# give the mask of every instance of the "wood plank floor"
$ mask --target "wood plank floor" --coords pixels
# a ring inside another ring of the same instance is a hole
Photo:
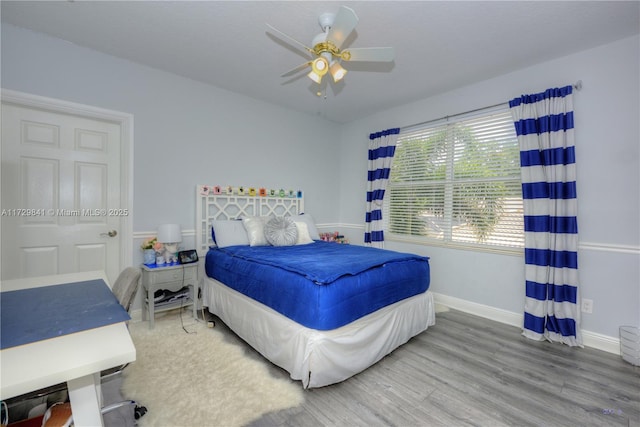
[[[640,426],[640,369],[625,362],[618,356],[590,348],[581,349],[545,342],[535,342],[522,337],[520,329],[457,311],[452,310],[437,314],[436,324],[365,371],[339,384],[305,391],[305,402],[301,406],[264,415],[253,423],[251,427],[288,426],[518,426]],[[288,373],[270,364],[272,375],[288,379]],[[262,357],[245,344],[247,353],[258,358]]]

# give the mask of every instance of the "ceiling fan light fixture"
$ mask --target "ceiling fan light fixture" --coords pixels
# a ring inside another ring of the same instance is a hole
[[[327,73],[329,69],[329,65],[327,60],[323,57],[319,57],[312,61],[311,65],[312,69],[308,76],[311,79],[317,83],[320,84],[323,76]]]
[[[312,80],[318,84],[320,84],[322,79],[322,76],[317,74],[316,72],[312,70],[313,71],[309,72],[307,76]]]
[[[312,69],[318,74],[322,76],[323,75],[327,73],[329,66],[328,61],[323,57],[317,57],[312,63]]]
[[[347,71],[348,70],[344,69],[338,61],[333,61],[329,69],[335,83],[339,82],[346,75]]]

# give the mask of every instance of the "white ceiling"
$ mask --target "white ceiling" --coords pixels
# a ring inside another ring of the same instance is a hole
[[[339,123],[348,122],[370,114],[545,61],[640,33],[640,1],[344,1],[158,1],[16,1],[2,1],[1,5],[2,21],[48,34],[77,44],[292,109],[319,115]],[[359,47],[393,46],[397,55],[391,64],[353,63],[344,65],[350,71],[341,84],[328,86],[325,96],[317,96],[318,87],[303,74],[283,79],[280,75],[309,59],[303,52],[268,34],[266,22],[307,45],[319,31],[318,16],[325,12],[336,12],[342,3],[354,9],[361,22],[344,46]]]

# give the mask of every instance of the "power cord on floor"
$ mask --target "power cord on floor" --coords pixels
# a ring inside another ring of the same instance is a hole
[[[204,322],[206,322],[208,327],[210,328],[214,328],[216,325],[215,320],[212,319],[208,321],[206,321],[204,306],[202,308],[201,306],[202,320]]]
[[[182,298],[181,302],[180,311],[180,318],[182,329],[188,334],[197,334],[197,331],[188,331],[185,326],[184,323],[183,314],[184,310],[184,300],[187,298]],[[195,300],[193,303],[195,304]]]
[[[197,317],[196,318],[197,321],[201,323],[205,323],[206,324],[208,328],[213,328],[217,325],[214,319],[207,320],[207,317],[205,313],[205,308],[204,304],[203,304],[200,309],[201,313],[201,319]],[[202,297],[201,293],[202,289],[198,287],[197,297],[195,302],[196,304],[200,301]]]
[[[196,322],[201,322],[206,323],[209,328],[215,328],[216,324],[215,320],[211,319],[212,320],[206,320],[205,311],[204,306],[201,307],[202,321],[196,317]],[[188,334],[197,334],[197,331],[188,331],[184,324],[183,312],[184,306],[184,302],[185,298],[181,300],[180,313],[180,318],[182,329]],[[198,295],[193,298],[192,299],[193,304],[197,304],[200,298],[200,289],[198,289]]]

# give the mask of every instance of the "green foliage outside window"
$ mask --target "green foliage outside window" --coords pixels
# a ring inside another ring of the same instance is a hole
[[[418,236],[456,242],[521,246],[519,240],[523,239],[521,206],[522,202],[519,165],[519,149],[510,116],[499,119],[499,128],[495,130],[495,115],[491,116],[488,124],[476,119],[443,125],[428,129],[400,134],[396,148],[387,194],[388,212],[388,229],[392,236]]]

